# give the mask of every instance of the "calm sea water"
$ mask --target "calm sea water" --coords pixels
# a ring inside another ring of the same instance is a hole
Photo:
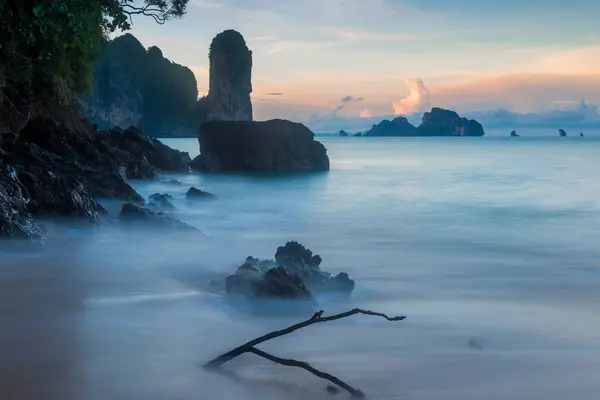
[[[322,138],[331,158],[332,170],[325,174],[280,177],[173,175],[184,184],[134,183],[144,197],[159,191],[174,195],[178,218],[201,229],[206,238],[152,230],[130,231],[113,220],[98,228],[47,224],[52,244],[43,252],[16,253],[5,248],[0,253],[0,399],[162,399],[326,399],[325,382],[301,370],[275,365],[252,356],[244,356],[228,365],[231,376],[209,374],[200,368],[201,363],[247,340],[298,320],[293,318],[254,316],[229,306],[221,295],[210,290],[209,281],[222,279],[248,256],[273,257],[277,246],[296,239],[323,257],[323,268],[335,273],[346,270],[358,283],[350,301],[320,299],[327,314],[356,307],[409,316],[404,322],[391,323],[372,317],[355,317],[326,325],[311,327],[265,344],[263,348],[283,357],[298,357],[360,388],[374,399],[422,399],[467,400],[496,399],[597,400],[600,395],[600,245],[600,139],[590,138],[484,138]],[[187,203],[183,195],[191,185],[215,193],[216,201]],[[197,141],[189,139],[165,140],[169,145],[197,154]],[[106,203],[114,217],[121,204]]]

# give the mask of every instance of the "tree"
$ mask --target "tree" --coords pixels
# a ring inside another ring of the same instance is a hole
[[[34,104],[57,105],[72,105],[81,94],[92,87],[92,62],[101,54],[107,38],[107,33],[130,28],[133,15],[149,16],[161,24],[172,18],[184,16],[189,0],[0,0],[0,119],[12,119],[14,115],[29,112]]]

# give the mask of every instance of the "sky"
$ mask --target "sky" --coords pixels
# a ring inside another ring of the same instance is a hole
[[[600,117],[595,105],[600,104],[600,0],[237,0],[190,0],[187,15],[161,26],[146,18],[134,19],[133,34],[146,46],[157,45],[170,60],[189,67],[196,75],[200,95],[208,91],[208,48],[213,36],[226,29],[235,29],[243,34],[253,54],[253,102],[255,118],[261,120],[277,117],[305,122],[313,129],[358,129],[386,116],[419,114],[434,106],[454,109],[463,115],[497,115],[498,111],[520,114],[550,115],[582,111],[587,117]]]

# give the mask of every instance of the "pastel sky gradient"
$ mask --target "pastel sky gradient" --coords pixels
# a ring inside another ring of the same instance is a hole
[[[451,108],[464,113],[502,108],[519,112],[539,112],[545,110],[569,108],[583,101],[600,105],[600,0],[264,0],[190,0],[188,15],[159,27],[149,19],[135,18],[133,32],[145,46],[158,45],[167,58],[191,68],[196,75],[200,93],[208,91],[208,47],[213,37],[222,30],[233,28],[242,33],[254,55],[253,82],[253,100],[256,119],[280,117],[303,121],[329,114],[355,118],[420,112],[432,105]]]

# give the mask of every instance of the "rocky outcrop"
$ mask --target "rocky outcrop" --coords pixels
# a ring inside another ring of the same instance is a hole
[[[202,125],[199,141],[200,147],[200,155],[192,161],[191,167],[197,170],[205,172],[283,172],[306,171],[324,171],[329,170],[329,161],[326,148],[319,142],[314,140],[314,134],[304,125],[285,120],[278,119],[260,122],[238,121],[216,121],[208,122]]]
[[[215,196],[210,193],[201,190],[194,187],[191,187],[186,194],[186,198],[192,200],[197,199],[201,199],[212,198]]]
[[[417,136],[484,136],[484,131],[482,126],[479,122],[462,117],[453,111],[440,108],[432,108],[431,112],[426,112],[423,116],[421,125],[417,129]]]
[[[580,137],[584,137],[584,135],[581,131],[580,133]]]
[[[252,62],[252,53],[248,48],[242,35],[234,30],[227,30],[218,34],[213,40],[210,46],[209,58],[210,64],[210,72],[209,92],[206,100],[209,106],[204,117],[206,121],[252,121],[253,117],[250,94],[252,90],[251,78]]]
[[[347,137],[349,136],[348,132],[347,132],[344,130],[340,130],[338,134],[341,137]]]
[[[363,136],[368,137],[375,137],[398,136],[415,136],[417,133],[417,129],[404,117],[398,117],[392,120],[384,120],[378,124],[375,125],[369,130],[364,133]]]
[[[119,217],[122,222],[129,223],[134,223],[149,227],[174,229],[178,230],[197,231],[197,229],[178,220],[166,215],[132,203],[125,203],[122,207]]]
[[[173,197],[166,193],[161,194],[159,193],[155,193],[149,197],[147,205],[148,208],[153,210],[160,211],[171,211],[175,210],[175,207],[172,203]]]
[[[135,129],[116,129],[105,132],[98,132],[96,127],[83,121],[72,121],[69,126],[49,119],[37,118],[28,123],[15,137],[3,141],[3,150],[0,163],[12,170],[13,185],[4,188],[4,204],[10,204],[15,213],[2,213],[3,222],[15,227],[15,221],[28,228],[29,214],[39,217],[63,217],[87,220],[97,224],[107,213],[94,198],[113,198],[144,204],[143,198],[128,184],[127,179],[150,179],[155,177],[158,171],[163,169],[174,171],[188,170],[189,156],[172,149],[153,139],[149,139]],[[4,231],[19,232],[13,228]],[[23,207],[15,206],[24,203]]]
[[[227,277],[225,285],[227,293],[243,295],[252,299],[256,298],[273,299],[300,300],[312,300],[313,297],[304,284],[301,278],[288,272],[284,267],[275,267],[263,272],[250,263],[246,263],[238,269],[234,275]]]
[[[362,132],[358,132],[354,134],[353,133],[353,137],[359,137],[363,136],[363,133]]]
[[[252,257],[248,257],[242,266],[238,268],[235,274],[230,276],[226,279],[226,291],[231,294],[244,294],[250,297],[271,297],[289,299],[310,299],[312,294],[327,293],[339,293],[348,295],[354,290],[355,282],[344,272],[334,276],[320,269],[322,260],[319,255],[315,255],[308,249],[296,242],[289,242],[284,246],[279,247],[275,255],[275,260],[262,260]]]
[[[514,129],[512,132],[511,130],[510,137],[519,137],[519,136]]]
[[[23,191],[24,188],[18,180],[16,171],[10,167],[6,166],[2,166],[2,161],[0,158],[0,238],[14,238],[32,240],[38,240],[43,239],[44,230],[35,223],[27,207],[28,201]]]
[[[562,137],[566,137],[567,135],[566,131],[562,129],[559,129],[558,132],[559,132],[559,136]]]

